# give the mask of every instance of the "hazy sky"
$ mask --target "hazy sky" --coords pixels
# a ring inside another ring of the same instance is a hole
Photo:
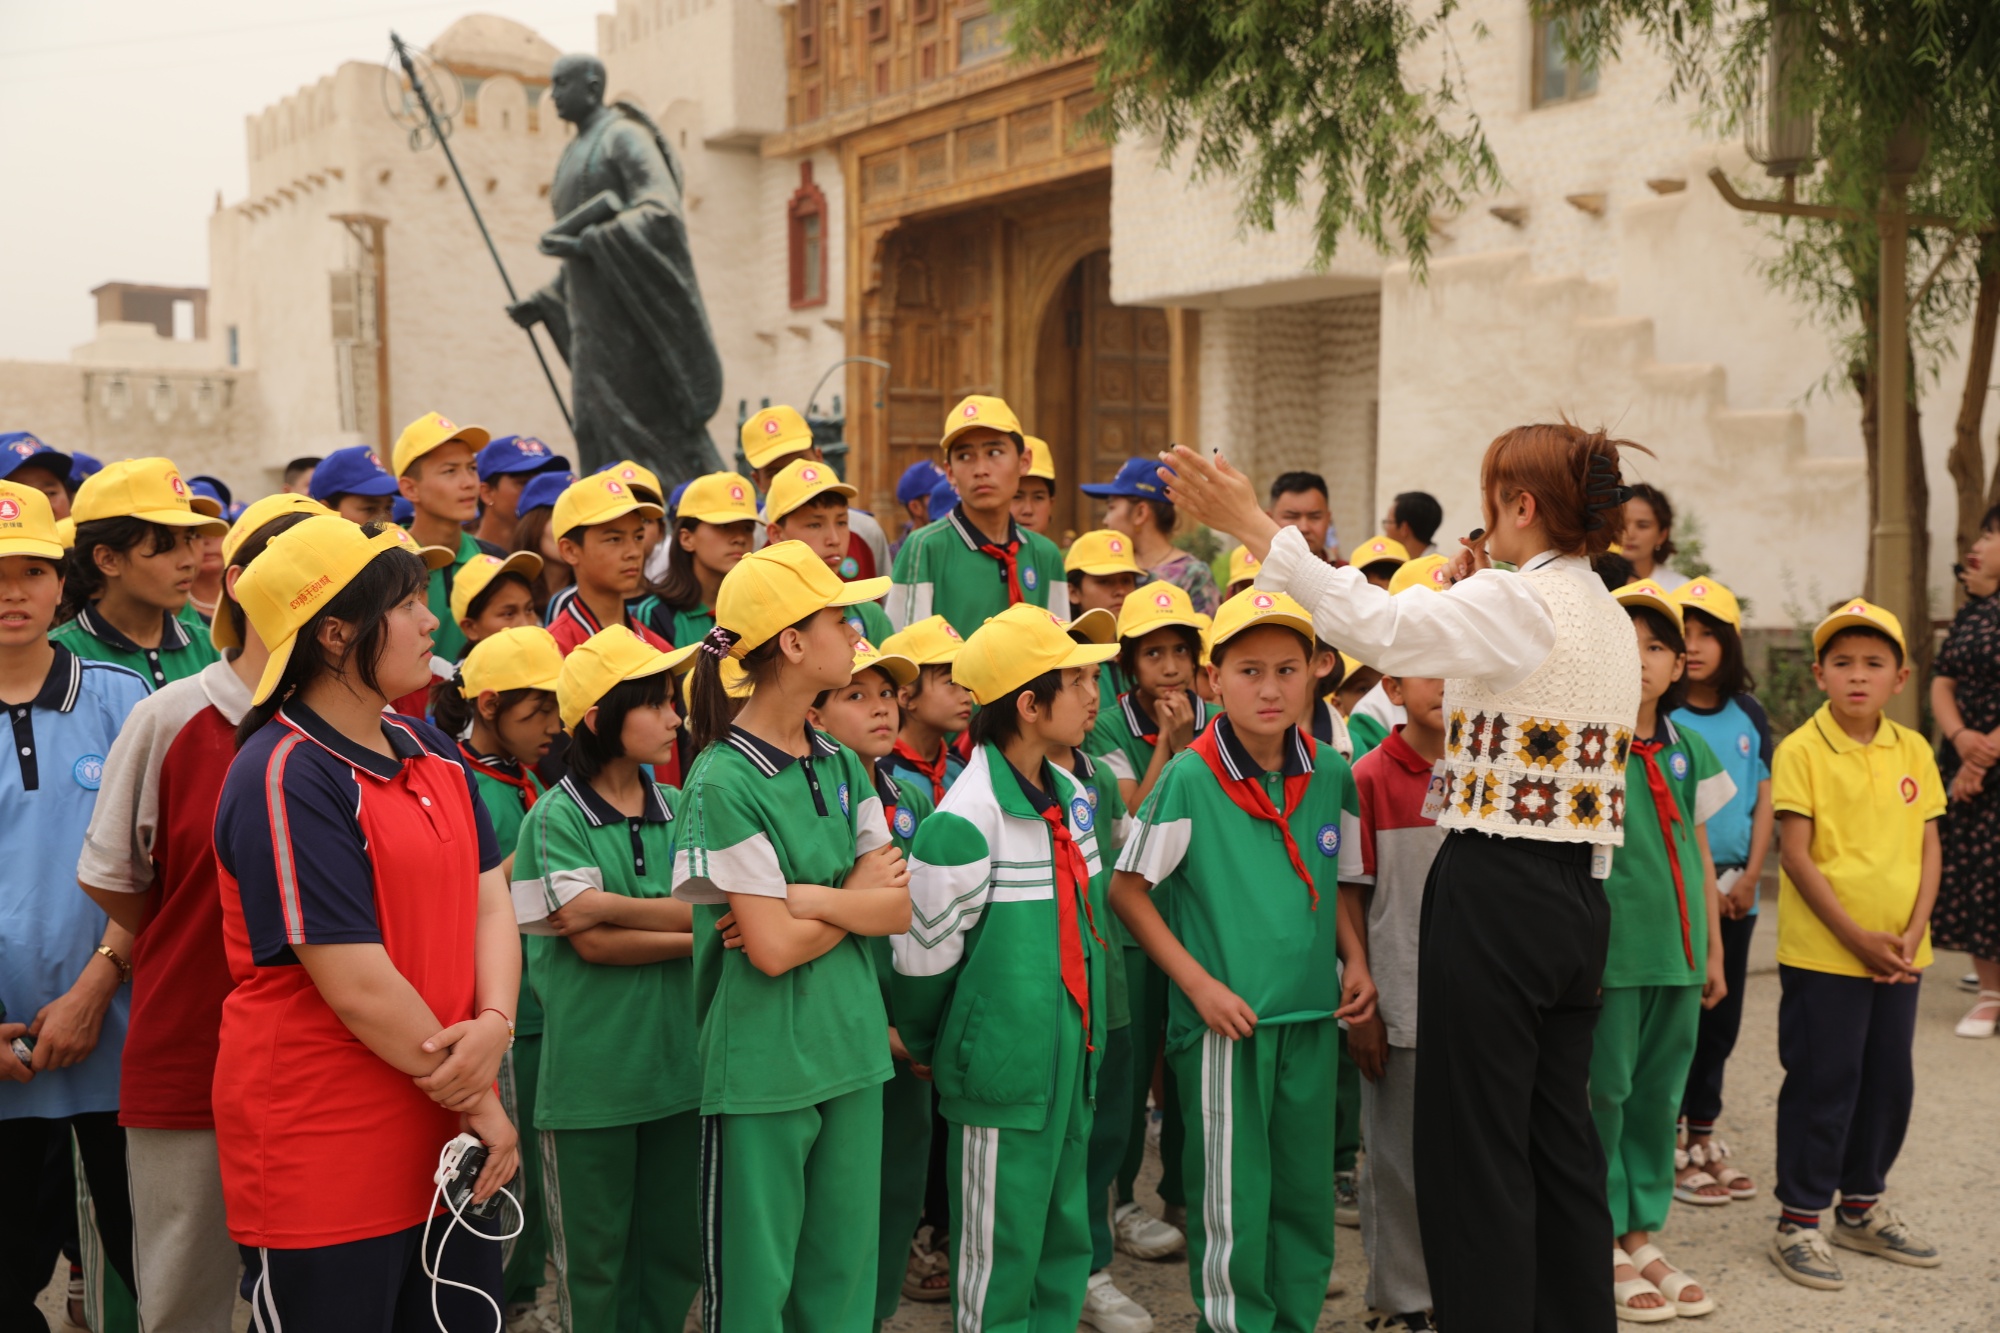
[[[611,0],[507,0],[487,8],[462,0],[389,4],[374,0],[179,0],[168,6],[153,0],[0,0],[0,188],[8,202],[0,212],[0,359],[66,360],[71,346],[91,339],[96,318],[89,289],[111,279],[198,287],[208,283],[207,226],[217,189],[231,203],[246,192],[244,118],[351,60],[383,61],[391,27],[413,42],[426,43],[466,12],[494,12],[527,24],[563,50],[594,50],[596,13],[612,9]]]

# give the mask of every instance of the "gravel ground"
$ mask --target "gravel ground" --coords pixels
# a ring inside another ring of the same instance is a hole
[[[1717,1209],[1677,1205],[1659,1242],[1675,1262],[1704,1281],[1720,1308],[1699,1325],[1710,1333],[1761,1333],[1781,1330],[1955,1333],[1993,1333],[2000,1325],[2000,1156],[1990,1116],[2000,1107],[2000,1040],[1973,1043],[1953,1037],[1951,1027],[1970,1001],[1954,984],[1970,965],[1962,955],[1942,954],[1926,978],[1917,1038],[1918,1102],[1907,1143],[1892,1179],[1892,1200],[1946,1250],[1944,1267],[1920,1271],[1837,1250],[1850,1284],[1840,1293],[1811,1292],[1780,1277],[1764,1251],[1778,1211],[1770,1193],[1775,1102],[1781,1076],[1774,1037],[1778,994],[1773,915],[1758,932],[1741,1041],[1730,1066],[1729,1107],[1722,1129],[1740,1164],[1763,1188],[1758,1198]],[[1149,1263],[1118,1256],[1113,1269],[1118,1286],[1153,1312],[1159,1333],[1176,1333],[1196,1327],[1184,1261]],[[1369,1313],[1361,1297],[1367,1270],[1358,1230],[1338,1231],[1336,1270],[1347,1282],[1348,1294],[1328,1300],[1318,1329],[1358,1333]],[[896,1333],[949,1333],[949,1306],[907,1303],[886,1327]],[[555,1328],[552,1287],[544,1287],[545,1305],[513,1326],[533,1333]],[[65,1327],[56,1283],[39,1303],[56,1330]],[[1157,1213],[1157,1163],[1149,1160],[1140,1196]],[[238,1303],[236,1330],[247,1327],[248,1308]],[[1508,1277],[1496,1273],[1496,1292],[1503,1290]]]

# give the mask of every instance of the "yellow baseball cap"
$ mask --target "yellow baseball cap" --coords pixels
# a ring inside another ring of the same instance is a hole
[[[1703,577],[1691,580],[1669,593],[1670,597],[1685,610],[1699,610],[1741,631],[1742,615],[1739,602],[1731,590],[1709,578]]]
[[[370,564],[385,552],[400,550],[416,555],[415,544],[406,532],[392,525],[380,525],[371,537],[363,527],[332,514],[311,516],[272,539],[263,553],[244,570],[237,583],[236,600],[272,654],[253,693],[253,705],[266,701],[275,689],[295,648],[298,631]]]
[[[922,667],[952,664],[964,647],[964,640],[942,615],[933,615],[914,623],[884,640],[881,651],[903,655]]]
[[[1815,627],[1812,640],[1815,654],[1823,651],[1825,644],[1844,629],[1869,628],[1888,635],[1901,651],[1908,652],[1900,619],[1884,608],[1858,598],[1844,604]]]
[[[75,544],[76,521],[72,516],[56,520],[56,531],[59,539],[65,550],[73,548]]]
[[[800,541],[781,541],[745,555],[723,579],[716,598],[715,617],[717,625],[737,635],[729,654],[739,659],[786,628],[827,607],[845,607],[878,600],[889,592],[892,579],[885,577],[842,582],[817,554]]]
[[[1449,586],[1449,558],[1441,554],[1432,553],[1405,562],[1391,578],[1388,590],[1393,596],[1413,587],[1441,591]]]
[[[1114,530],[1102,529],[1085,532],[1074,540],[1065,556],[1064,567],[1066,572],[1079,572],[1101,577],[1124,573],[1139,575],[1143,573],[1132,552],[1130,538]]]
[[[1400,543],[1381,534],[1377,534],[1364,541],[1351,556],[1350,563],[1358,567],[1365,567],[1378,563],[1393,562],[1400,566],[1409,560],[1407,549]]]
[[[946,420],[939,448],[948,451],[953,439],[974,428],[985,427],[1010,435],[1019,443],[1025,443],[1025,437],[1017,417],[1005,401],[994,396],[972,395],[965,398],[953,408]]]
[[[1230,552],[1227,569],[1226,585],[1232,585],[1236,583],[1254,581],[1261,567],[1261,563],[1249,554],[1246,547],[1239,545]]]
[[[716,472],[698,477],[689,483],[676,510],[676,520],[691,519],[718,525],[756,520],[758,516],[753,488],[749,480],[733,472]]]
[[[858,489],[841,481],[832,466],[822,461],[798,459],[788,464],[772,478],[764,506],[764,515],[767,521],[775,524],[817,496],[830,492],[840,494],[850,501],[858,497]]]
[[[570,652],[562,662],[556,687],[560,717],[566,729],[574,730],[589,710],[618,684],[675,669],[690,662],[700,646],[694,643],[664,654],[626,625],[617,625],[599,631]]]
[[[85,480],[72,500],[71,515],[78,524],[112,518],[130,517],[165,526],[196,528],[206,535],[225,533],[228,525],[218,517],[219,507],[206,497],[195,497],[173,463],[162,456],[115,461]]]
[[[635,462],[627,460],[615,463],[593,475],[611,475],[630,486],[641,486],[663,500],[666,494],[657,475],[653,470]]]
[[[899,687],[914,682],[919,674],[920,669],[915,661],[903,654],[888,650],[886,645],[880,649],[864,638],[857,643],[853,659],[853,671],[856,676],[865,669],[878,668],[884,671],[893,683]]]
[[[1299,632],[1308,640],[1308,657],[1316,637],[1311,616],[1300,603],[1286,594],[1253,588],[1242,592],[1224,602],[1219,608],[1206,640],[1210,651],[1247,630],[1265,625],[1277,625]]]
[[[451,617],[455,624],[469,617],[471,603],[495,580],[505,573],[515,573],[532,582],[543,568],[543,559],[535,552],[519,551],[503,557],[482,553],[467,561],[454,576],[449,603]]]
[[[1069,624],[1046,610],[1022,602],[987,620],[968,640],[953,665],[953,680],[971,692],[977,704],[991,705],[1040,675],[1053,671],[1105,662],[1118,654],[1117,644],[1080,643],[1071,637]]]
[[[1093,608],[1070,621],[1067,628],[1072,636],[1091,643],[1114,644],[1118,642],[1117,619],[1105,608]]]
[[[1124,598],[1118,618],[1118,634],[1121,639],[1138,637],[1165,626],[1188,626],[1204,633],[1212,623],[1208,617],[1194,611],[1189,594],[1177,585],[1161,580],[1136,589]]]
[[[331,515],[332,511],[322,504],[302,495],[282,492],[256,500],[246,508],[222,539],[220,551],[225,570],[236,563],[236,556],[250,537],[267,524],[288,514],[301,514],[309,517]],[[220,651],[241,647],[233,617],[216,613],[209,625],[209,635],[212,645]]]
[[[732,699],[748,699],[754,692],[754,682],[740,661],[732,657],[726,657],[719,663],[719,675],[725,694]]]
[[[1028,467],[1022,476],[1041,478],[1050,482],[1052,489],[1056,480],[1055,465],[1051,448],[1042,438],[1024,435],[1024,442],[1028,452]]]
[[[1668,617],[1677,630],[1683,626],[1681,608],[1657,582],[1647,579],[1626,585],[1614,591],[1613,595],[1619,604],[1628,608],[1643,607],[1652,609]]]
[[[558,690],[565,658],[553,634],[539,626],[517,626],[498,631],[471,646],[459,669],[459,690],[464,697],[472,699],[489,690],[500,693],[516,689]]]
[[[1359,659],[1341,650],[1337,655],[1341,668],[1339,676],[1329,681],[1326,687],[1329,691],[1337,690],[1340,685],[1352,677],[1366,666]]]
[[[48,498],[40,490],[0,482],[0,556],[28,556],[60,561],[66,552]]]
[[[433,545],[418,545],[406,530],[399,525],[392,523],[383,523],[384,527],[401,534],[410,540],[412,550],[425,564],[428,570],[434,571],[448,567],[456,558],[455,552],[449,548]]]
[[[455,441],[466,443],[476,455],[488,442],[491,436],[486,429],[477,425],[460,426],[438,413],[429,412],[407,425],[398,436],[392,451],[392,473],[400,478],[416,460],[447,443]]]
[[[599,525],[636,512],[647,518],[660,518],[664,516],[663,506],[641,499],[626,482],[607,472],[579,478],[564,490],[553,507],[551,527],[559,538],[578,528]]]
[[[760,469],[781,458],[813,448],[815,443],[810,426],[796,409],[785,404],[764,408],[747,419],[741,428],[740,438],[744,456],[752,468]]]

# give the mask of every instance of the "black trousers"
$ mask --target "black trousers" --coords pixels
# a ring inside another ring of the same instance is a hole
[[[433,1284],[421,1262],[425,1227],[420,1225],[379,1237],[306,1249],[265,1249],[239,1244],[245,1265],[240,1290],[253,1309],[253,1328],[291,1333],[435,1333],[440,1324],[431,1311]],[[454,1228],[449,1213],[431,1223],[428,1250],[431,1268],[441,1276],[480,1289],[497,1305],[502,1299],[502,1245],[486,1234],[468,1235],[467,1224],[490,1234],[513,1226],[514,1210],[503,1203],[498,1222],[480,1223],[472,1218]],[[437,1312],[446,1333],[493,1333],[496,1308],[478,1295],[439,1283],[436,1292]]]
[[[1776,1154],[1778,1201],[1787,1208],[1820,1211],[1833,1204],[1835,1192],[1864,1197],[1880,1194],[1904,1140],[1914,1096],[1913,1045],[1920,984],[1883,984],[1871,979],[1780,965],[1781,996],[1778,1020],[1779,1055],[1786,1074],[1778,1096]]]
[[[74,1225],[75,1202],[72,1179],[65,1170],[46,1172],[49,1182],[71,1181],[71,1188],[54,1198],[43,1191],[44,1164],[67,1158],[69,1136],[74,1133],[92,1198],[106,1261],[130,1289],[133,1285],[133,1232],[123,1133],[114,1110],[58,1119],[30,1118],[0,1119],[0,1170],[7,1172],[8,1184],[0,1190],[0,1331],[40,1333],[47,1325],[35,1306],[37,1296],[50,1280],[57,1252]]]
[[[1606,1333],[1614,1327],[1605,1160],[1590,1112],[1588,1077],[1609,928],[1609,907],[1600,883],[1589,877],[1589,847],[1454,831],[1444,839],[1430,873],[1422,909],[1414,1157],[1420,1230],[1437,1321],[1442,1328],[1492,1333]]]
[[[1703,1011],[1699,1020],[1697,1043],[1685,1090],[1681,1113],[1690,1123],[1711,1125],[1720,1117],[1725,1069],[1740,1032],[1748,958],[1757,922],[1756,913],[1739,919],[1722,918],[1720,924],[1727,996],[1713,1008]]]

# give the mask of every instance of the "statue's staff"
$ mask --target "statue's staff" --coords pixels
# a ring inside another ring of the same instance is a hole
[[[447,134],[431,101],[426,87],[416,70],[409,50],[393,29],[390,35],[393,48],[429,124],[434,137],[444,154],[506,289],[510,304],[518,302],[519,298],[448,142]],[[568,426],[574,431],[574,422],[533,329],[529,327],[526,331],[538,362]]]

